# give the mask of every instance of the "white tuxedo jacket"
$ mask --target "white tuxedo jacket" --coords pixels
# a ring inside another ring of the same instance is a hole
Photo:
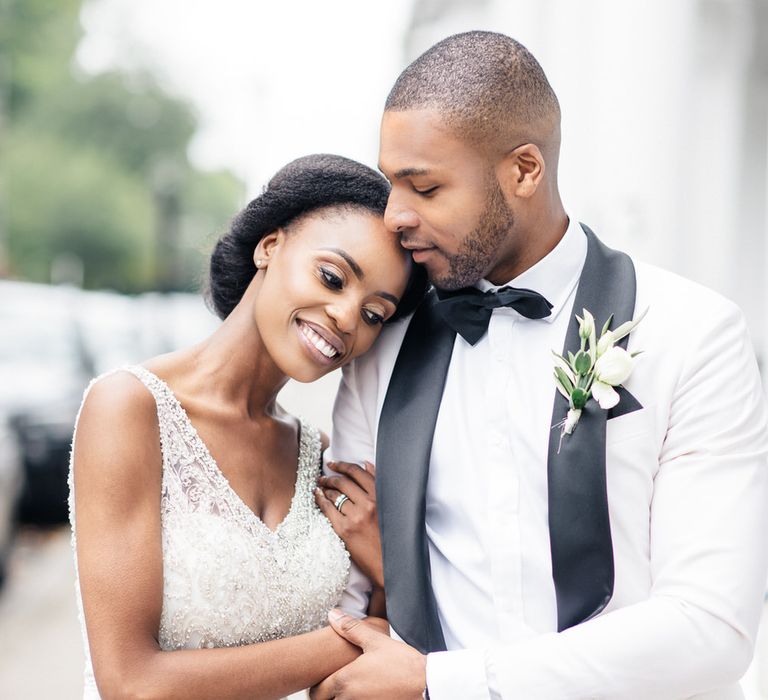
[[[765,590],[768,547],[768,420],[759,375],[743,315],[734,304],[707,289],[655,267],[635,262],[637,277],[636,311],[649,308],[649,313],[630,336],[629,349],[645,353],[625,385],[644,408],[607,422],[606,474],[616,580],[611,601],[599,616],[558,634],[553,614],[549,627],[502,639],[492,632],[479,648],[429,654],[428,679],[432,700],[500,697],[505,700],[668,699],[732,700],[743,696],[737,684],[751,660]],[[408,320],[386,327],[373,350],[345,368],[334,411],[332,455],[335,460],[375,460],[378,419]],[[541,388],[550,402],[555,389],[550,377]],[[557,605],[550,588],[541,593],[552,610]],[[541,469],[546,469],[547,444],[541,441]],[[366,585],[360,579],[350,587],[353,597]],[[544,546],[527,555],[550,558]],[[561,350],[562,340],[551,349]]]

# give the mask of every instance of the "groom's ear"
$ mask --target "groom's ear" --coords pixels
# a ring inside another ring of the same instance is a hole
[[[545,161],[540,149],[535,144],[529,143],[517,147],[505,155],[498,164],[496,170],[500,186],[508,201],[514,198],[529,198],[535,193],[545,174]]]

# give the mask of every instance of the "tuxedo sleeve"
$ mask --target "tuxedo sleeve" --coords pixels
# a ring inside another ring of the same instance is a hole
[[[709,308],[709,331],[694,329],[668,341],[687,344],[672,391],[666,434],[659,457],[649,515],[651,592],[647,599],[609,612],[562,632],[543,634],[515,644],[482,649],[488,677],[495,676],[494,689],[505,700],[581,700],[600,698],[615,700],[677,700],[733,685],[744,674],[752,656],[766,582],[768,517],[768,430],[765,401],[754,356],[741,311],[723,300],[717,308]],[[445,675],[452,673],[456,683],[461,683],[463,665],[466,679],[478,678],[477,655],[465,660],[461,652],[444,652],[428,657],[428,678],[432,673],[435,688],[444,687]],[[460,689],[453,694],[429,690],[433,700],[464,696]],[[473,686],[465,697],[475,697]]]
[[[326,460],[354,462],[358,463],[366,460],[374,462],[374,435],[367,421],[357,389],[356,366],[354,362],[342,369],[342,377],[334,404],[332,437],[330,446],[326,453]],[[372,589],[371,582],[352,561],[350,568],[349,581],[342,597],[340,607],[353,616],[360,617],[366,614]]]

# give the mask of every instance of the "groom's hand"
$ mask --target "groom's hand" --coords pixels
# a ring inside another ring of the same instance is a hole
[[[414,649],[367,625],[364,620],[355,619],[336,609],[329,614],[330,625],[339,635],[362,649],[363,653],[358,659],[336,672],[310,691],[311,700],[326,700],[331,698],[345,700],[421,700],[426,683],[426,657]]]

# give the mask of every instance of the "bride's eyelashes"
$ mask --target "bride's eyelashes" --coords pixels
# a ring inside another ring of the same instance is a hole
[[[377,325],[383,323],[384,319],[381,315],[372,311],[367,309],[363,309],[362,312],[364,320],[370,325]]]
[[[328,288],[334,291],[342,291],[344,287],[344,280],[342,276],[337,274],[327,267],[321,266],[318,269],[319,276],[323,284]],[[370,309],[362,308],[361,314],[365,322],[369,325],[374,326],[384,323],[384,316]]]
[[[342,277],[328,268],[321,266],[319,269],[319,275],[324,285],[330,289],[337,291],[343,290],[344,285],[344,281]]]

